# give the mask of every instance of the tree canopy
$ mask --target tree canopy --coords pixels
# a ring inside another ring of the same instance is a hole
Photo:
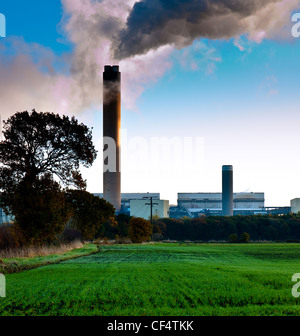
[[[3,133],[5,140],[0,143],[0,188],[6,190],[11,188],[21,181],[25,179],[32,183],[38,179],[48,174],[58,177],[59,181],[64,185],[72,185],[78,188],[83,188],[85,184],[80,173],[79,168],[80,164],[86,167],[90,167],[96,157],[96,152],[92,142],[92,134],[90,129],[83,124],[79,124],[77,120],[73,117],[63,116],[49,112],[39,113],[34,110],[30,113],[26,111],[17,113],[4,122],[4,129]]]
[[[34,110],[30,113],[26,111],[17,113],[4,122],[4,139],[0,144],[0,184],[1,194],[0,205],[15,216],[16,223],[23,231],[28,239],[36,241],[50,240],[63,229],[68,219],[65,202],[65,196],[62,192],[62,188],[71,186],[80,189],[85,189],[86,185],[79,170],[81,165],[87,167],[91,166],[96,157],[96,151],[92,142],[92,132],[86,125],[78,123],[77,119],[48,112],[38,112]]]

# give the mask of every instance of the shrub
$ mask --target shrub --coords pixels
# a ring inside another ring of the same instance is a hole
[[[229,237],[229,242],[232,243],[236,243],[238,240],[238,236],[235,232],[233,235],[232,233]]]
[[[152,226],[150,222],[142,218],[132,218],[129,223],[129,236],[132,242],[135,243],[139,243],[143,242],[148,241],[151,239],[152,231]]]
[[[250,235],[246,232],[245,232],[241,235],[240,240],[240,242],[243,243],[249,243],[250,239]]]

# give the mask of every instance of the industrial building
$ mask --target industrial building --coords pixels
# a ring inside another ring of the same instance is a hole
[[[290,202],[291,208],[291,212],[297,214],[300,210],[300,198],[294,198],[296,199],[292,199]]]
[[[129,215],[138,217],[136,214],[137,208],[135,208],[134,212],[131,208],[131,202],[134,201],[138,200],[144,202],[145,208],[145,212],[149,213],[150,216],[150,214],[149,205],[145,205],[145,203],[149,203],[149,201],[152,197],[153,202],[156,203],[160,200],[160,193],[121,193],[121,208],[120,212]],[[166,211],[162,211],[161,208],[157,208],[158,212],[158,213],[164,215]],[[99,197],[104,198],[102,193],[95,193],[94,195]],[[154,206],[155,206],[153,203],[153,215],[155,215]],[[142,209],[138,211],[138,212],[143,210]],[[169,208],[166,210],[169,211]]]
[[[269,206],[264,208],[265,213],[273,215],[283,215],[290,214],[291,212],[291,208],[290,206],[276,207]]]
[[[155,202],[158,200],[160,200],[160,193],[122,193],[121,196],[121,212],[126,214],[131,215],[131,201],[136,200],[142,200],[146,201],[152,197],[152,198]]]
[[[143,218],[147,220],[151,220],[151,213],[154,219],[155,218],[168,218],[169,216],[169,201],[167,200],[155,200],[153,203],[152,210],[152,214],[151,211],[151,203],[149,200],[143,199],[134,199],[130,200],[130,216],[138,217]]]
[[[183,217],[182,214],[184,214],[189,217],[196,217],[206,215],[223,215],[222,206],[223,208],[222,193],[178,193],[178,204],[177,209],[170,209],[170,216],[174,218],[178,218]],[[264,193],[260,192],[252,193],[233,193],[233,215],[251,215],[261,213],[263,213],[265,208],[264,204],[265,200]],[[180,217],[178,216],[180,213]]]
[[[281,215],[290,213],[290,207],[265,207],[265,197],[263,192],[239,193],[233,193],[233,165],[222,165],[222,193],[178,193],[177,206],[171,206],[169,210],[170,216],[172,218],[177,218],[188,217],[193,218],[207,215],[224,216],[243,215],[272,214]],[[299,203],[299,210],[300,212],[300,201]]]
[[[222,193],[178,193],[178,205],[169,207],[169,201],[160,200],[160,194],[138,193],[133,193],[121,194],[121,183],[120,160],[121,140],[120,136],[121,122],[121,74],[117,65],[105,65],[103,75],[103,181],[103,194],[96,194],[111,203],[114,207],[117,213],[124,213],[134,216],[148,218],[149,206],[153,216],[166,217],[181,218],[185,216],[190,217],[196,217],[204,215],[221,215],[225,216],[242,215],[264,214],[268,213],[264,205],[265,200],[264,193],[233,193],[233,167],[230,165],[222,165]],[[285,207],[281,209],[275,207],[269,210],[275,213],[285,212],[289,211],[289,207]],[[146,199],[151,200],[150,204],[145,201]],[[298,209],[296,204],[293,209]]]

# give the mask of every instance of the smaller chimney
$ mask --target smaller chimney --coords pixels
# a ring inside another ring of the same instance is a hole
[[[224,165],[222,168],[222,214],[225,216],[233,216],[233,166],[231,165]]]

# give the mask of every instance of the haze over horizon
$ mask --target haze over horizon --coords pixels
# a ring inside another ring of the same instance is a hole
[[[99,156],[91,169],[82,169],[90,192],[102,193],[102,74],[105,64],[119,64],[122,75],[122,192],[159,192],[162,199],[169,199],[171,204],[176,203],[178,192],[221,192],[221,169],[226,163],[234,166],[234,192],[265,192],[266,206],[289,206],[290,200],[300,196],[299,116],[299,95],[298,91],[300,39],[292,36],[291,14],[300,11],[299,2],[294,0],[220,1],[136,0],[27,0],[1,0],[0,11],[7,18],[6,38],[0,38],[0,83],[1,119],[5,120],[16,112],[33,109],[73,115],[93,129],[94,140]]]

